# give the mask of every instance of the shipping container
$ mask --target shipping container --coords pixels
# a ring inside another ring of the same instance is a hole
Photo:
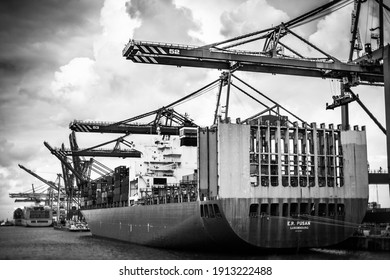
[[[127,169],[126,166],[119,166],[115,168],[115,174],[119,173],[121,174],[125,174]]]
[[[121,189],[119,188],[115,188],[113,192],[114,195],[119,195],[121,193]]]
[[[129,198],[128,194],[120,194],[120,201],[128,201],[128,197]]]
[[[114,194],[113,198],[113,202],[119,202],[121,197],[120,198],[120,194]]]

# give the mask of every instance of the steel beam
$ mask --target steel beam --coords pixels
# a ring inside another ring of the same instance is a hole
[[[342,130],[349,130],[350,125],[349,122],[349,108],[348,104],[344,104],[346,105],[341,106],[341,118]],[[341,95],[344,95],[345,93],[345,91],[344,84],[340,83],[340,87]]]
[[[386,125],[387,151],[387,165],[388,171],[390,168],[390,46],[389,44],[383,48],[383,67],[384,77],[385,105]],[[390,182],[390,177],[388,176],[389,184]]]
[[[114,123],[108,123],[100,122],[102,123],[95,122],[75,121],[70,124],[69,128],[73,131],[79,132],[98,133],[109,133],[132,134],[157,134],[159,133],[165,135],[179,135],[179,131],[180,127],[172,126],[159,126],[159,132],[157,126],[151,125],[138,125],[126,124],[114,125]]]
[[[297,58],[275,57],[266,56],[266,54],[241,51],[228,51],[198,47],[188,46],[171,45],[162,43],[156,43],[136,41],[131,41],[122,54],[127,58],[139,63],[172,65],[221,69],[230,69],[232,61],[239,64],[238,70],[243,71],[253,71],[278,74],[292,74],[285,72],[306,71],[299,74],[305,76],[315,76],[323,78],[340,78],[354,74],[359,76],[361,81],[376,82],[383,82],[383,72],[379,65],[369,63],[367,64],[346,63],[338,61],[329,61]]]
[[[57,149],[53,149],[66,156],[75,156],[96,157],[106,157],[135,158],[140,158],[141,156],[141,152],[134,150],[112,150],[108,149],[92,150],[80,150],[76,151],[68,150],[61,150]]]

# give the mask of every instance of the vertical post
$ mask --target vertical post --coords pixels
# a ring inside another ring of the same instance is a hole
[[[387,155],[387,168],[389,172],[390,166],[390,45],[388,44],[387,46],[383,48],[383,68],[384,80],[385,102],[385,109],[386,123]],[[390,176],[389,178],[388,177],[390,183]]]
[[[379,32],[380,30],[379,37],[379,45],[378,47],[380,48],[384,46],[384,29],[383,14],[384,10],[383,9],[383,0],[379,0]]]
[[[352,12],[354,13],[352,16],[354,19],[352,33],[352,37],[350,43],[351,43],[350,47],[349,60],[347,61],[352,61],[355,47],[355,43],[357,36],[358,26],[360,14],[361,4],[361,0],[357,0],[357,2],[356,4],[356,0],[355,0],[356,8],[357,9]]]
[[[228,83],[226,100],[225,113],[225,120],[227,121],[228,116],[229,102],[230,96],[231,80],[231,72],[229,72],[228,75]]]
[[[220,104],[221,93],[222,91],[223,83],[223,79],[221,79],[219,89],[217,101],[216,108],[214,116],[214,119],[213,124],[215,125],[217,123],[218,113],[218,108]]]
[[[348,104],[346,104],[341,106],[341,118],[342,130],[349,130],[349,109]],[[343,95],[345,94],[345,90],[344,85],[341,81],[340,86],[341,95]]]
[[[53,192],[51,188],[50,187],[48,191],[49,193],[49,205],[52,210],[53,207]]]
[[[349,124],[349,109],[348,104],[341,106],[342,129],[343,130],[349,130],[350,125]]]
[[[58,174],[58,182],[59,180],[58,187],[58,191],[57,206],[57,225],[59,224],[60,220],[59,221],[60,215],[60,186],[61,188],[60,181],[60,174]]]
[[[281,186],[282,186],[282,163],[281,156],[282,158],[281,149],[282,151],[281,143],[282,145],[281,136],[281,123],[279,119],[277,122],[277,129],[275,137],[275,143],[276,147],[275,152],[277,154],[278,172],[278,185]]]
[[[208,200],[211,199],[210,196],[210,144],[209,133],[209,129],[210,128],[206,127],[207,141],[207,198]]]

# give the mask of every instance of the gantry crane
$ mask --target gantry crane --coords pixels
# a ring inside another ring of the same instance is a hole
[[[56,201],[57,205],[57,214],[59,218],[60,209],[60,205],[61,197],[64,201],[65,200],[68,212],[66,213],[70,213],[69,212],[70,203],[74,203],[79,206],[80,204],[79,200],[73,197],[70,200],[70,198],[67,194],[63,188],[61,188],[60,181],[61,174],[57,174],[58,186],[55,182],[49,181],[43,178],[34,172],[19,164],[19,167],[31,175],[35,177],[44,183],[49,186],[48,193],[49,191],[49,197],[50,203],[49,207],[53,208],[53,202]]]
[[[123,56],[136,63],[159,64],[208,68],[246,71],[325,78],[339,79],[348,78],[350,83],[383,83],[383,69],[378,60],[381,51],[377,51],[370,54],[371,58],[363,58],[365,63],[343,62],[327,53],[294,32],[293,28],[321,15],[335,7],[351,2],[344,0],[336,0],[324,5],[290,21],[277,26],[208,45],[198,47],[194,46],[159,43],[130,40],[123,50]],[[320,58],[312,57],[305,57],[281,40],[288,35],[291,35],[324,56]],[[261,40],[265,40],[263,51],[245,51],[234,48],[238,46]],[[281,50],[289,50],[288,54]]]
[[[23,192],[17,193],[9,193],[9,197],[11,198],[15,198],[15,202],[30,202],[39,203],[43,201],[44,201],[47,206],[51,203],[51,199],[53,198],[53,193],[52,189],[48,188],[46,189],[42,192],[36,192],[36,191],[33,184],[32,186],[32,192],[30,191]]]
[[[151,134],[174,135],[179,135],[179,129],[184,126],[196,126],[191,119],[178,113],[171,108],[175,104],[170,104],[162,108],[143,114],[118,122],[109,122],[87,121],[74,120],[74,121],[70,123],[69,127],[72,131],[79,132],[88,132],[111,133],[119,133],[127,135],[130,134]],[[134,122],[153,115],[155,116],[153,120],[147,123],[134,123]]]
[[[389,7],[383,3],[383,0],[375,0],[378,4],[379,16],[378,48],[374,51],[370,43],[364,46],[365,55],[359,56],[362,49],[358,27],[361,5],[368,0],[334,0],[289,21],[276,26],[215,43],[202,46],[194,46],[142,41],[131,39],[123,50],[123,57],[137,63],[195,67],[228,70],[229,74],[234,71],[243,71],[311,77],[337,79],[341,81],[341,91],[343,96],[348,91],[347,97],[355,97],[340,103],[341,109],[342,129],[349,129],[348,103],[357,99],[350,87],[360,85],[367,85],[384,86],[385,95],[386,127],[390,127],[390,45],[384,45],[384,29],[383,14],[385,10],[390,11]],[[351,36],[349,57],[347,62],[343,62],[322,50],[295,32],[294,28],[330,13],[354,2],[354,10],[352,16]],[[291,36],[300,41],[321,57],[306,57],[285,42],[285,36]],[[261,41],[265,42],[261,50],[241,50],[236,47]],[[387,155],[388,167],[390,167],[390,129],[385,130],[382,126],[382,131],[386,132],[387,142]],[[390,179],[388,175],[386,182],[390,183]],[[353,58],[356,52],[357,57]]]
[[[39,180],[49,186],[49,188],[59,195],[65,197],[66,195],[65,191],[61,187],[56,185],[54,182],[46,180],[34,172],[20,164],[18,166],[25,171]],[[78,201],[74,199],[73,202],[77,204],[79,204],[79,202]],[[58,181],[61,174],[58,174],[57,179],[58,177]]]
[[[73,174],[76,178],[77,186],[80,186],[92,180],[90,178],[91,170],[102,176],[115,172],[96,160],[92,158],[89,160],[82,159],[81,157],[118,157],[125,158],[129,157],[134,158],[141,158],[141,152],[135,149],[133,143],[128,141],[122,137],[85,149],[79,149],[76,139],[75,132],[70,133],[70,141],[71,149],[65,148],[63,144],[61,148],[53,148],[46,142],[43,143],[49,150],[54,155],[61,161],[64,170]],[[114,142],[116,143],[113,149],[95,149]],[[121,149],[120,145],[121,143],[127,146],[130,149]],[[67,157],[72,157],[73,161],[73,166],[72,166]]]
[[[80,160],[75,160],[75,157],[83,157],[81,156],[90,157],[118,157],[125,158],[129,157],[134,158],[141,158],[141,152],[135,149],[133,143],[130,142],[124,139],[124,137],[121,137],[86,149],[68,149],[64,147],[58,148],[51,148],[45,141],[45,146],[53,153],[59,154],[63,157],[71,156],[73,158],[73,162],[77,162]],[[116,142],[114,149],[95,149],[108,144],[112,143]],[[120,144],[121,143],[125,145],[131,149],[121,149]]]
[[[79,201],[80,197],[80,192],[85,189],[93,182],[104,176],[113,175],[114,171],[93,158],[85,161],[84,156],[89,157],[116,157],[127,158],[125,157],[137,158],[141,158],[141,152],[134,149],[133,143],[126,140],[125,136],[85,149],[79,149],[76,139],[75,131],[69,135],[71,149],[66,149],[63,143],[61,148],[52,148],[46,141],[44,144],[54,156],[55,156],[61,161],[63,172],[69,178],[65,182],[68,199],[71,200],[76,196]],[[114,149],[95,149],[114,142],[116,142]],[[100,177],[94,180],[91,179],[91,171],[97,173]],[[73,176],[76,180],[77,189],[74,188],[73,183]],[[126,145],[129,149],[121,149],[120,144]],[[71,157],[73,161],[73,165],[68,159],[68,157]]]

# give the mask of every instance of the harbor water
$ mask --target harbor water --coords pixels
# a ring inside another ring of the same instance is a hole
[[[211,251],[206,248],[201,248],[197,251],[164,249],[147,247],[123,242],[95,237],[89,232],[72,232],[56,230],[51,227],[45,228],[30,228],[10,226],[10,227],[0,227],[0,259],[3,260],[209,260],[321,260],[390,260],[390,252],[357,251],[338,249],[327,249],[325,248],[294,251],[239,251],[235,250]]]

